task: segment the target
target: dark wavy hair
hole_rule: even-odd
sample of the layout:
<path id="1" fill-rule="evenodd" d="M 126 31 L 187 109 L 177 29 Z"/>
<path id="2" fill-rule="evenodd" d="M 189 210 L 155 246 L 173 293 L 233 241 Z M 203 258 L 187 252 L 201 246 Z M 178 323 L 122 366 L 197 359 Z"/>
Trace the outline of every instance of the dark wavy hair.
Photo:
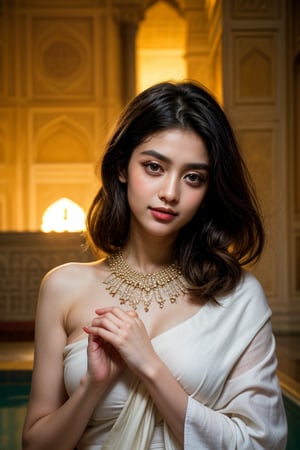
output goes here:
<path id="1" fill-rule="evenodd" d="M 240 152 L 231 126 L 222 109 L 212 95 L 197 82 L 163 82 L 150 87 L 134 98 L 125 108 L 108 143 L 100 167 L 100 177 L 102 185 L 91 205 L 87 215 L 87 233 L 90 244 L 95 251 L 111 254 L 124 245 L 128 235 L 130 223 L 130 213 L 127 199 L 126 184 L 119 182 L 118 174 L 126 173 L 131 155 L 135 148 L 153 134 L 170 129 L 190 129 L 203 139 L 209 156 L 210 174 L 209 188 L 204 202 L 190 222 L 180 231 L 174 250 L 174 259 L 181 268 L 184 276 L 190 286 L 190 292 L 207 300 L 230 292 L 240 280 L 242 273 L 242 266 L 256 262 L 262 252 L 264 243 L 264 231 L 259 207 L 252 182 Z"/>

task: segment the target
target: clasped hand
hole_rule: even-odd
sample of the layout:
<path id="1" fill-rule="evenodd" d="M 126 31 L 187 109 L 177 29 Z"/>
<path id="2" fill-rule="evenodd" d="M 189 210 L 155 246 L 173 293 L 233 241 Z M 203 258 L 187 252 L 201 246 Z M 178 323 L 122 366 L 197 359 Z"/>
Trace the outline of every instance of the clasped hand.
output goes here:
<path id="1" fill-rule="evenodd" d="M 94 318 L 90 326 L 84 327 L 84 331 L 89 334 L 88 353 L 88 373 L 95 383 L 110 383 L 122 370 L 125 364 L 133 371 L 139 375 L 146 374 L 151 364 L 151 361 L 157 357 L 152 345 L 145 327 L 135 311 L 125 311 L 117 307 L 112 307 L 108 308 L 101 308 L 96 310 L 97 317 Z"/>

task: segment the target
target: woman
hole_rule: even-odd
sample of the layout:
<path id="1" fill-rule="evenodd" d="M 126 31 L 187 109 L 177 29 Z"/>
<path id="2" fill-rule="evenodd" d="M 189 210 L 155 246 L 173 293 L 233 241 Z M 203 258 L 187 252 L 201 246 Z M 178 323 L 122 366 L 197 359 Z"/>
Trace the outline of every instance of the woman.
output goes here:
<path id="1" fill-rule="evenodd" d="M 136 450 L 156 449 L 177 450 L 285 449 L 286 421 L 276 374 L 276 360 L 270 319 L 271 313 L 259 282 L 243 266 L 257 260 L 263 250 L 264 232 L 255 197 L 248 174 L 236 144 L 232 130 L 222 110 L 212 96 L 196 83 L 166 83 L 153 86 L 136 97 L 125 109 L 107 146 L 101 165 L 102 186 L 92 203 L 87 219 L 90 242 L 96 251 L 107 253 L 107 258 L 88 264 L 66 264 L 50 272 L 42 282 L 36 318 L 35 358 L 30 401 L 23 436 L 23 449 Z"/>

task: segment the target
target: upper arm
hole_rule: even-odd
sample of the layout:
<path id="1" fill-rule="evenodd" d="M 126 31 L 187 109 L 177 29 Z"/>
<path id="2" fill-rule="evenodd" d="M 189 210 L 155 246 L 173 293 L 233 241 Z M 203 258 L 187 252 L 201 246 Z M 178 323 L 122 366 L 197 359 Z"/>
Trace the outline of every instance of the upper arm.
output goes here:
<path id="1" fill-rule="evenodd" d="M 274 336 L 272 333 L 272 327 L 269 319 L 264 325 L 258 332 L 249 345 L 243 353 L 233 369 L 229 375 L 228 380 L 234 379 L 235 378 L 250 370 L 262 361 L 264 361 L 268 354 L 270 354 L 268 361 L 270 367 L 270 361 L 276 361 Z M 271 370 L 272 376 L 276 376 L 275 370 Z M 276 362 L 274 366 L 275 368 Z"/>
<path id="2" fill-rule="evenodd" d="M 65 314 L 68 308 L 70 295 L 68 291 L 67 280 L 65 277 L 65 268 L 62 267 L 47 274 L 41 284 L 38 301 L 36 315 L 35 338 L 34 366 L 32 378 L 31 391 L 27 417 L 28 425 L 32 424 L 41 417 L 50 413 L 63 404 L 67 397 L 64 386 L 63 371 L 63 350 L 67 339 L 64 323 Z"/>
<path id="3" fill-rule="evenodd" d="M 207 448 L 208 441 L 212 448 L 233 449 L 264 449 L 269 448 L 280 450 L 285 449 L 286 435 L 286 421 L 280 389 L 276 375 L 277 362 L 275 352 L 275 344 L 270 321 L 267 321 L 250 343 L 231 372 L 213 409 L 207 407 L 190 398 L 186 418 L 186 428 L 187 448 L 197 448 L 190 445 L 190 441 L 203 444 L 203 448 Z"/>

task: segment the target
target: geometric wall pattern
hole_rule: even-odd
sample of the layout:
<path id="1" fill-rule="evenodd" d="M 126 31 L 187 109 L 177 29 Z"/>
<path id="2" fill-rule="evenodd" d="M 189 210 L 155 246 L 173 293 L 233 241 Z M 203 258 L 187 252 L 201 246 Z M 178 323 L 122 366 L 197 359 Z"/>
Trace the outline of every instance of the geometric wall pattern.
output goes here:
<path id="1" fill-rule="evenodd" d="M 90 250 L 86 246 L 85 240 L 83 235 L 79 233 L 14 233 L 0 233 L 0 246 L 1 250 L 0 257 L 0 321 L 34 321 L 36 303 L 40 284 L 43 277 L 48 271 L 61 264 L 76 261 L 80 262 L 93 261 L 95 258 Z"/>
<path id="2" fill-rule="evenodd" d="M 224 10 L 224 38 L 228 45 L 224 47 L 224 91 L 225 107 L 229 114 L 239 139 L 247 164 L 254 179 L 265 220 L 267 244 L 262 260 L 254 270 L 262 283 L 273 311 L 273 323 L 276 331 L 300 332 L 300 248 L 299 241 L 300 229 L 293 208 L 293 199 L 298 198 L 300 190 L 292 180 L 300 179 L 292 169 L 297 161 L 293 148 L 295 143 L 292 137 L 295 132 L 299 137 L 299 107 L 293 112 L 290 107 L 296 99 L 296 105 L 299 104 L 300 83 L 293 86 L 290 82 L 293 70 L 291 64 L 295 57 L 293 53 L 299 42 L 300 7 L 295 7 L 297 2 L 284 2 L 280 0 L 251 2 L 233 0 L 232 2 L 223 2 Z M 286 55 L 291 55 L 290 61 Z"/>

